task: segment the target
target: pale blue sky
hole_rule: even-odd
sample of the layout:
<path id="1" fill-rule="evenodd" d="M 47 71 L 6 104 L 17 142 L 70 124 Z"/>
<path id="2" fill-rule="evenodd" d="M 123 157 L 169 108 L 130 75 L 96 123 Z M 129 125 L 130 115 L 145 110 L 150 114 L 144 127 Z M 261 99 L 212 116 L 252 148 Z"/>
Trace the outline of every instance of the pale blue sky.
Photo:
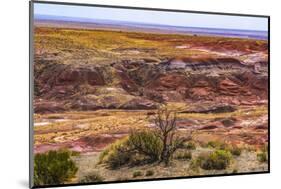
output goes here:
<path id="1" fill-rule="evenodd" d="M 206 14 L 191 13 L 169 12 L 162 11 L 140 10 L 131 9 L 109 8 L 96 7 L 84 6 L 62 5 L 54 4 L 34 3 L 34 14 L 57 16 L 61 16 L 81 18 L 98 19 L 102 19 L 118 21 L 122 21 L 137 22 L 151 24 L 158 24 L 178 26 L 196 27 L 215 28 L 233 29 L 248 30 L 256 30 L 267 31 L 268 25 L 267 18 L 259 17 L 235 16 L 224 15 Z"/>

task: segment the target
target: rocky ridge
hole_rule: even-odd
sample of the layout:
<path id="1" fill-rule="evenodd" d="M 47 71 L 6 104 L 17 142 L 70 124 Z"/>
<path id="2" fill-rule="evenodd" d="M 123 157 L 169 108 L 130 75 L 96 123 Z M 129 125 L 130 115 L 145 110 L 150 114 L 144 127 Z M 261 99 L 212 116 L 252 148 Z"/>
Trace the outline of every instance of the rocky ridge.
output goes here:
<path id="1" fill-rule="evenodd" d="M 258 68 L 254 65 L 248 65 L 235 58 L 176 58 L 161 60 L 156 62 L 149 59 L 137 60 L 125 60 L 104 65 L 88 64 L 74 64 L 69 65 L 60 63 L 57 59 L 44 60 L 39 55 L 35 59 L 35 112 L 55 112 L 67 110 L 94 110 L 102 108 L 109 109 L 155 109 L 161 104 L 174 101 L 181 102 L 211 101 L 215 103 L 226 103 L 232 105 L 259 103 L 267 100 L 268 96 L 268 72 L 267 63 L 261 62 Z"/>

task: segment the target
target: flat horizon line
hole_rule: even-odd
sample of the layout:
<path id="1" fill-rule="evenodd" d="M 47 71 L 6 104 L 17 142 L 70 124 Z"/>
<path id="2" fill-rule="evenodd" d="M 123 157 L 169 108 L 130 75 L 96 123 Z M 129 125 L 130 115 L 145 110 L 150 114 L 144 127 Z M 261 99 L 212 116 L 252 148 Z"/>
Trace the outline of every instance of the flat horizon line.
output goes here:
<path id="1" fill-rule="evenodd" d="M 238 31 L 261 32 L 265 32 L 268 33 L 268 30 L 259 30 L 239 29 L 224 28 L 206 27 L 198 27 L 190 26 L 174 25 L 164 24 L 160 24 L 154 23 L 156 24 L 141 22 L 136 22 L 128 21 L 116 20 L 102 19 L 88 18 L 84 17 L 80 17 L 60 16 L 55 15 L 39 14 L 34 14 L 34 20 L 43 20 L 62 21 L 69 21 L 85 23 L 91 23 L 95 24 L 95 22 L 91 22 L 91 21 L 110 22 L 115 23 L 113 22 L 120 23 L 121 26 L 121 23 L 141 25 L 152 26 L 166 27 L 185 28 L 203 29 L 218 30 Z M 60 20 L 57 18 L 63 18 L 66 20 Z M 47 17 L 45 18 L 37 18 L 39 17 Z"/>

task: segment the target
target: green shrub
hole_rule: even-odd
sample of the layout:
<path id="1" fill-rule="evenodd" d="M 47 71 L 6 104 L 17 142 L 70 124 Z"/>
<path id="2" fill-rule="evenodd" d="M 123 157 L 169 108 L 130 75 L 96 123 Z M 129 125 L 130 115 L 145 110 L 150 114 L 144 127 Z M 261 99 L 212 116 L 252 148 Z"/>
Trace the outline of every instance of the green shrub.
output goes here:
<path id="1" fill-rule="evenodd" d="M 242 151 L 241 148 L 235 147 L 231 147 L 230 150 L 231 154 L 235 156 L 240 156 Z"/>
<path id="2" fill-rule="evenodd" d="M 259 153 L 258 152 L 257 157 L 258 161 L 264 163 L 262 162 L 266 162 L 268 160 L 268 156 L 266 152 L 263 151 Z"/>
<path id="3" fill-rule="evenodd" d="M 192 158 L 190 162 L 189 169 L 193 171 L 198 173 L 200 170 L 199 171 L 200 166 L 200 162 L 199 158 Z"/>
<path id="4" fill-rule="evenodd" d="M 268 145 L 266 144 L 262 146 L 260 150 L 262 150 L 258 153 L 257 154 L 257 158 L 259 162 L 264 162 L 268 161 Z"/>
<path id="5" fill-rule="evenodd" d="M 85 176 L 82 180 L 81 178 L 80 183 L 90 183 L 97 182 L 101 182 L 105 179 L 97 173 L 92 173 L 92 174 Z"/>
<path id="6" fill-rule="evenodd" d="M 100 154 L 99 159 L 99 163 L 107 163 L 111 169 L 115 169 L 121 166 L 128 164 L 136 164 L 140 162 L 144 162 L 144 160 L 149 160 L 149 162 L 153 162 L 159 160 L 161 153 L 162 149 L 161 140 L 156 136 L 154 132 L 150 131 L 143 131 L 139 132 L 135 132 L 131 133 L 129 137 L 119 140 L 111 145 Z"/>
<path id="7" fill-rule="evenodd" d="M 210 170 L 214 169 L 219 170 L 224 169 L 230 164 L 232 157 L 231 153 L 229 151 L 223 150 L 215 150 L 217 151 L 210 153 L 212 154 L 204 155 L 199 156 L 196 163 L 203 169 Z"/>
<path id="8" fill-rule="evenodd" d="M 154 171 L 152 170 L 147 170 L 145 176 L 153 176 L 154 175 Z"/>
<path id="9" fill-rule="evenodd" d="M 185 160 L 190 160 L 192 157 L 192 153 L 190 152 L 185 152 L 187 151 L 183 152 L 180 152 L 176 153 L 176 159 Z"/>
<path id="10" fill-rule="evenodd" d="M 153 131 L 142 131 L 140 132 L 134 132 L 129 136 L 128 143 L 130 147 L 130 148 L 134 149 L 139 153 L 149 158 L 149 160 L 154 161 L 156 161 L 160 159 L 161 151 L 162 153 L 163 146 L 160 139 L 156 135 Z"/>
<path id="11" fill-rule="evenodd" d="M 189 142 L 184 144 L 184 148 L 190 150 L 195 150 L 196 148 L 196 144 L 193 142 Z"/>
<path id="12" fill-rule="evenodd" d="M 131 161 L 132 155 L 131 153 L 122 148 L 119 148 L 117 149 L 109 155 L 108 160 L 107 158 L 107 162 L 109 166 L 111 169 L 115 169 L 127 164 Z"/>
<path id="13" fill-rule="evenodd" d="M 133 174 L 133 178 L 138 177 L 143 175 L 141 171 L 134 171 Z"/>
<path id="14" fill-rule="evenodd" d="M 228 151 L 232 148 L 229 144 L 223 143 L 221 143 L 221 144 L 217 149 Z"/>
<path id="15" fill-rule="evenodd" d="M 38 186 L 39 185 L 50 185 L 61 184 L 65 182 L 74 177 L 78 169 L 75 164 L 73 160 L 71 160 L 71 152 L 66 150 L 60 150 L 58 151 L 50 151 L 46 153 L 40 154 L 36 154 L 34 158 L 34 184 Z"/>
<path id="16" fill-rule="evenodd" d="M 261 149 L 262 151 L 267 153 L 268 151 L 268 144 L 264 144 Z"/>
<path id="17" fill-rule="evenodd" d="M 221 150 L 229 150 L 230 146 L 231 145 L 218 141 L 210 141 L 207 143 L 207 147 L 212 148 L 218 149 Z"/>
<path id="18" fill-rule="evenodd" d="M 220 148 L 222 144 L 221 142 L 217 141 L 209 141 L 207 144 L 208 147 L 215 148 Z"/>
<path id="19" fill-rule="evenodd" d="M 107 163 L 111 169 L 115 169 L 126 164 L 130 162 L 132 155 L 130 148 L 128 144 L 128 139 L 126 136 L 126 138 L 119 140 L 112 144 L 107 148 L 103 151 L 99 157 L 99 163 Z"/>
<path id="20" fill-rule="evenodd" d="M 124 151 L 127 147 L 128 149 L 128 139 L 127 137 L 119 140 L 118 140 L 112 144 L 107 147 L 100 155 L 99 158 L 99 163 L 106 163 L 111 155 L 117 151 L 123 149 Z"/>
<path id="21" fill-rule="evenodd" d="M 82 153 L 76 151 L 71 151 L 71 156 L 78 156 Z"/>
<path id="22" fill-rule="evenodd" d="M 110 146 L 104 151 L 101 154 L 99 158 L 99 163 L 105 163 L 109 164 L 112 169 L 116 168 L 129 163 L 136 165 L 137 164 L 142 164 L 147 162 L 151 163 L 157 161 L 163 162 L 168 165 L 173 156 L 177 149 L 182 148 L 184 143 L 191 138 L 191 134 L 190 136 L 181 137 L 176 133 L 177 129 L 176 122 L 177 119 L 176 112 L 169 111 L 167 108 L 162 109 L 160 108 L 157 112 L 153 118 L 155 125 L 155 129 L 149 129 L 151 130 L 133 132 L 123 141 L 119 141 Z M 190 144 L 189 147 L 194 149 L 194 145 Z"/>
<path id="23" fill-rule="evenodd" d="M 149 162 L 153 162 L 159 160 L 161 153 L 162 149 L 161 140 L 156 136 L 154 132 L 150 131 L 143 131 L 139 132 L 135 132 L 131 133 L 129 137 L 119 140 L 111 145 L 105 150 L 104 150 L 99 157 L 99 163 L 107 163 L 111 169 L 115 169 L 126 164 L 136 164 L 139 162 L 144 162 L 144 160 L 149 160 Z"/>

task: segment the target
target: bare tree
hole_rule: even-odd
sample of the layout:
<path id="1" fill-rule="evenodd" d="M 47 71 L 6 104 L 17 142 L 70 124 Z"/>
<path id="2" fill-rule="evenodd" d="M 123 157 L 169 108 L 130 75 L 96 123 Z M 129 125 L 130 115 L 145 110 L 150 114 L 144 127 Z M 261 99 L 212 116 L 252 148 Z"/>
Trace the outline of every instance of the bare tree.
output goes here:
<path id="1" fill-rule="evenodd" d="M 191 134 L 188 138 L 180 137 L 177 133 L 177 124 L 176 126 L 177 118 L 177 113 L 178 112 L 169 110 L 167 109 L 169 108 L 165 107 L 163 108 L 158 109 L 158 111 L 153 116 L 153 120 L 155 124 L 156 128 L 156 134 L 160 139 L 162 141 L 163 147 L 161 154 L 160 161 L 165 163 L 165 166 L 169 164 L 175 151 L 181 147 L 183 146 L 184 142 L 188 141 L 186 140 L 191 140 Z"/>

